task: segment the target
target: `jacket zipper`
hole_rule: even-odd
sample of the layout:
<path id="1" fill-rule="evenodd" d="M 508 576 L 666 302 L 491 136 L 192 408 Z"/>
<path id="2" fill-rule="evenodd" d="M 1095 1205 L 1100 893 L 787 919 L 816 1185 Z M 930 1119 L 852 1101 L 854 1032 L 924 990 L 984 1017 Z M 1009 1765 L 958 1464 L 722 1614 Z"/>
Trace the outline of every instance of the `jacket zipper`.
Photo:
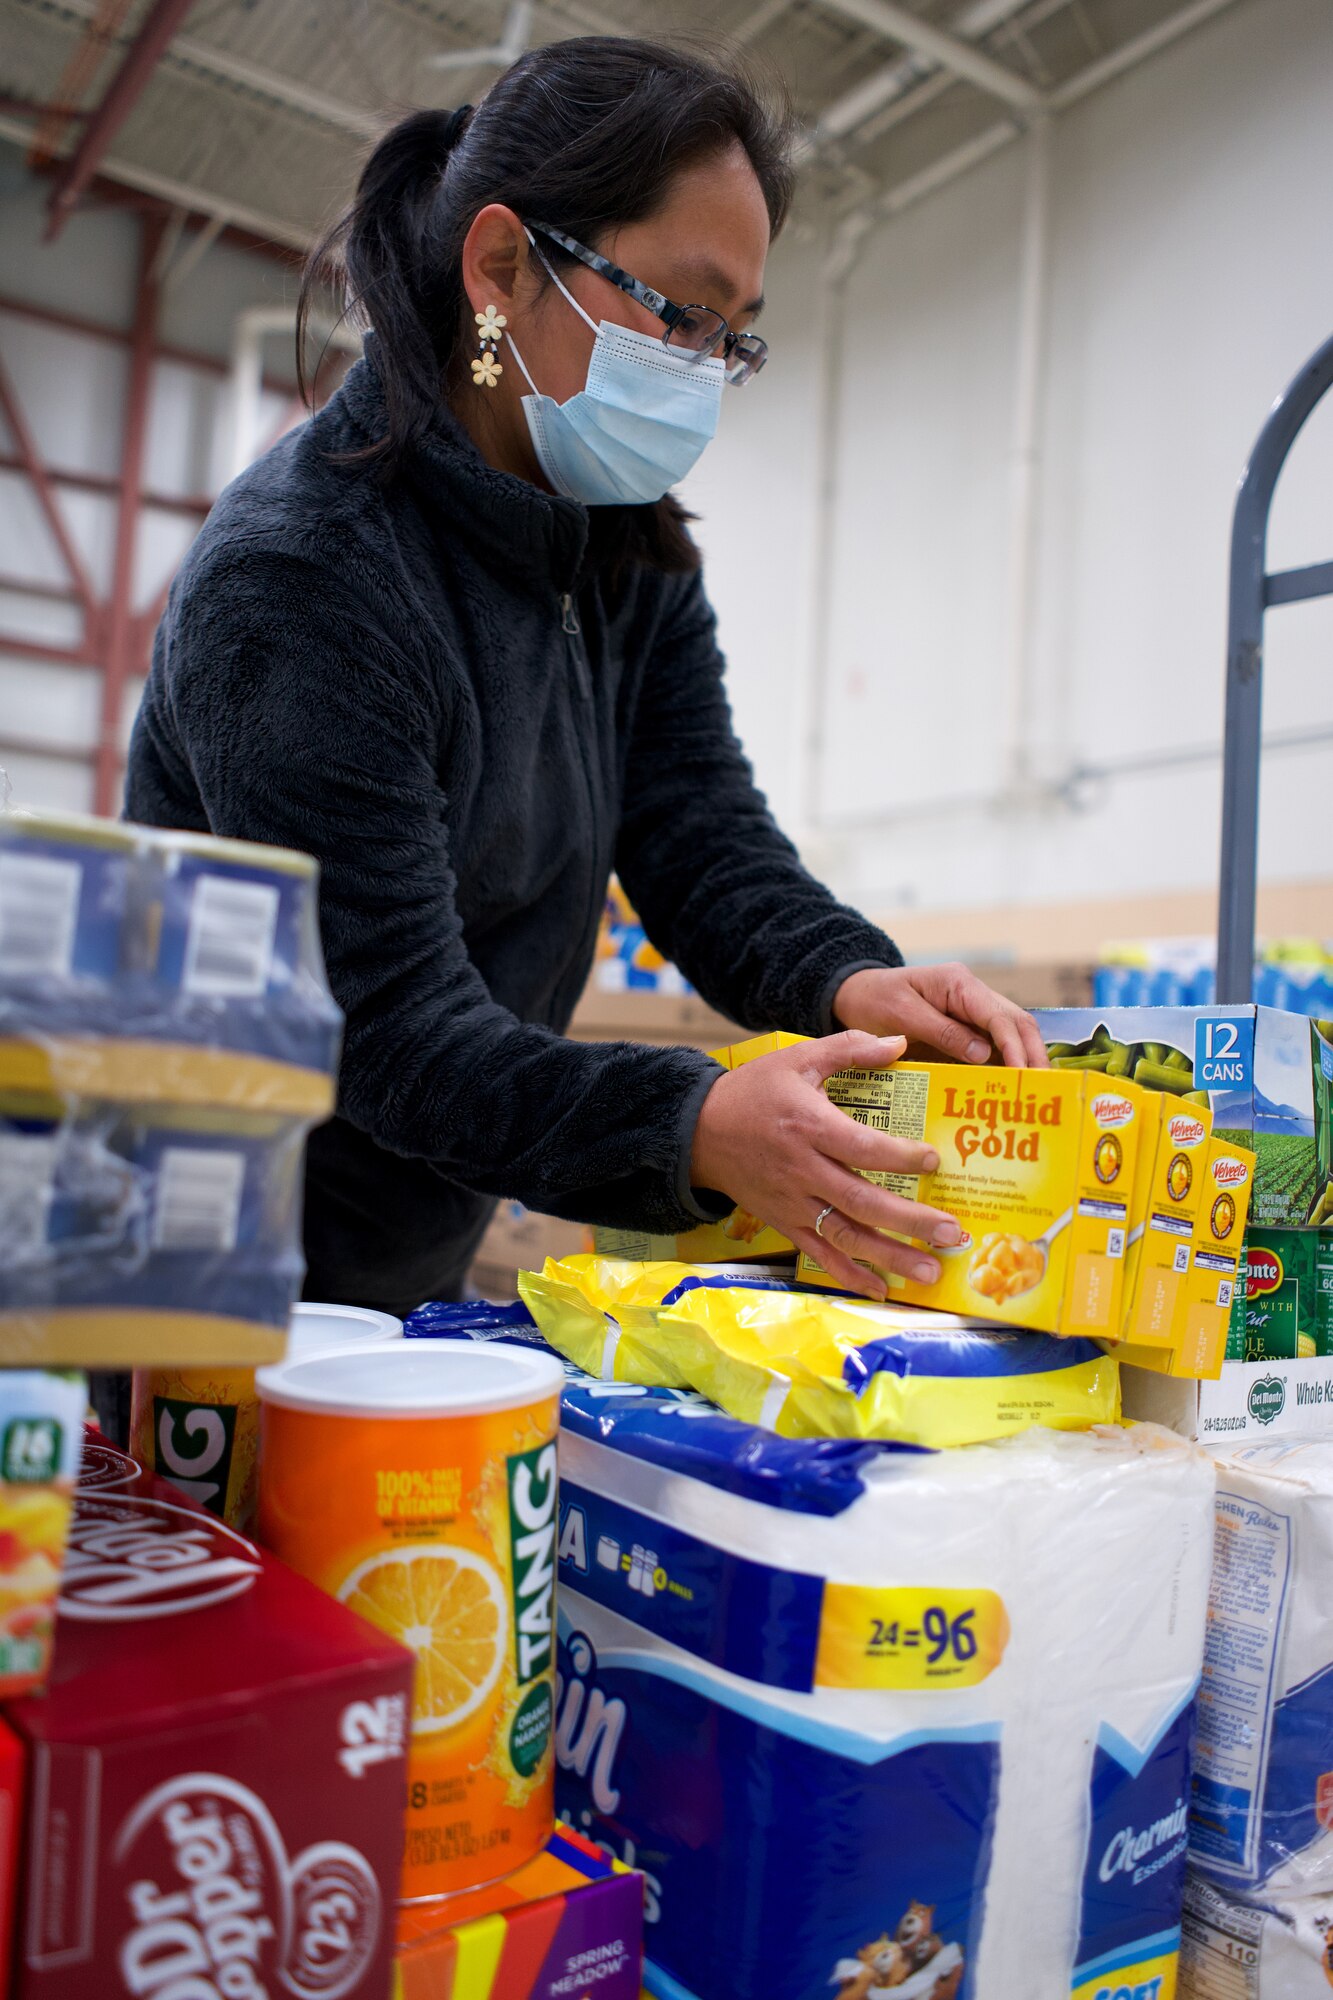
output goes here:
<path id="1" fill-rule="evenodd" d="M 572 593 L 563 593 L 559 600 L 561 612 L 561 628 L 567 639 L 567 644 L 580 695 L 585 702 L 591 702 L 592 696 L 591 680 L 587 660 L 582 646 L 576 642 L 582 637 L 576 605 Z"/>
<path id="2" fill-rule="evenodd" d="M 561 629 L 565 636 L 579 694 L 590 726 L 593 697 L 590 669 L 582 639 L 582 630 L 573 593 L 560 594 Z M 598 822 L 597 789 L 594 781 L 595 753 L 591 740 L 589 725 L 579 729 L 579 753 L 587 791 L 590 830 L 595 830 Z M 600 917 L 601 897 L 595 884 L 590 884 L 588 914 L 586 920 L 595 930 Z"/>

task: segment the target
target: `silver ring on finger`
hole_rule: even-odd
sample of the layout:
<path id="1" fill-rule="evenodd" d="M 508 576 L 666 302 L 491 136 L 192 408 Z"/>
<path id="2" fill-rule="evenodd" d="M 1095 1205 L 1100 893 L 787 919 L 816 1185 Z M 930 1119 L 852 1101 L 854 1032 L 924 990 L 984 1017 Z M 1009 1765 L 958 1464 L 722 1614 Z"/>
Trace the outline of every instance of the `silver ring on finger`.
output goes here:
<path id="1" fill-rule="evenodd" d="M 824 1223 L 834 1211 L 834 1204 L 830 1203 L 823 1207 L 816 1219 L 814 1225 L 815 1234 L 823 1241 Z"/>

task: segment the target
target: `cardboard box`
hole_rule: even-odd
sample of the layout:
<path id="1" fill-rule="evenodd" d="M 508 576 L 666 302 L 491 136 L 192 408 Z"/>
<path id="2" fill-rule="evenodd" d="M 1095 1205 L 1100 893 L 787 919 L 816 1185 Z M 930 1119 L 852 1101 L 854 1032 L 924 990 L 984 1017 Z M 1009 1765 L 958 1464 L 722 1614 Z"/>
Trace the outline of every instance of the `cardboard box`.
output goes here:
<path id="1" fill-rule="evenodd" d="M 638 2000 L 641 1988 L 644 1904 L 644 1878 L 564 1826 L 559 1824 L 544 1853 L 498 1884 L 427 1904 L 406 1906 L 400 1913 L 393 2000 L 580 2000 L 593 1993 L 601 2000 Z"/>
<path id="2" fill-rule="evenodd" d="M 1225 1359 L 1217 1380 L 1189 1380 L 1127 1364 L 1121 1357 L 1122 1412 L 1127 1419 L 1160 1423 L 1184 1436 L 1207 1443 L 1251 1441 L 1271 1436 L 1333 1436 L 1333 1356 L 1247 1364 Z"/>
<path id="3" fill-rule="evenodd" d="M 73 1508 L 74 1487 L 87 1404 L 86 1379 L 34 1370 L 0 1369 L 0 1699 L 35 1691 L 45 1682 L 51 1659 L 60 1576 Z"/>
<path id="4" fill-rule="evenodd" d="M 28 1748 L 30 1775 L 23 1924 L 15 1970 L 17 2000 L 110 2000 L 114 1997 L 291 1994 L 302 2000 L 382 2000 L 390 1978 L 396 1881 L 400 1864 L 413 1661 L 411 1655 L 91 1432 L 88 1439 L 60 1602 L 59 1636 L 48 1694 L 10 1704 L 7 1717 Z"/>
<path id="5" fill-rule="evenodd" d="M 1167 1063 L 1147 1061 L 1141 1053 L 1131 1068 L 1136 1081 L 1177 1094 L 1204 1093 L 1212 1111 L 1214 1131 L 1237 1140 L 1258 1155 L 1251 1219 L 1266 1227 L 1301 1227 L 1319 1210 L 1329 1181 L 1320 1159 L 1333 1164 L 1333 1090 L 1316 1091 L 1316 1079 L 1333 1078 L 1333 1048 L 1309 1017 L 1256 1006 L 1045 1010 L 1038 1016 L 1045 1039 L 1079 1055 L 1092 1056 L 1097 1038 L 1110 1062 L 1109 1043 L 1140 1052 L 1146 1042 L 1165 1052 Z"/>
<path id="6" fill-rule="evenodd" d="M 702 1224 L 678 1235 L 662 1236 L 621 1228 L 597 1227 L 592 1234 L 597 1253 L 643 1262 L 672 1261 L 701 1264 L 764 1261 L 793 1256 L 795 1246 L 788 1238 L 739 1207 L 718 1222 Z M 736 1069 L 757 1058 L 796 1045 L 808 1037 L 774 1033 L 712 1050 L 713 1058 L 728 1069 Z"/>
<path id="7" fill-rule="evenodd" d="M 566 1033 L 576 1041 L 628 1040 L 654 1045 L 683 1045 L 708 1050 L 737 1041 L 744 1032 L 697 996 L 636 990 L 614 992 L 601 989 L 594 981 L 584 991 Z"/>
<path id="8" fill-rule="evenodd" d="M 1228 1348 L 1229 1330 L 1241 1279 L 1241 1264 L 1255 1160 L 1252 1153 L 1227 1140 L 1214 1137 L 1208 1145 L 1205 1171 L 1199 1175 L 1202 1186 L 1186 1261 L 1160 1277 L 1168 1302 L 1173 1335 L 1169 1344 L 1127 1344 L 1118 1351 L 1121 1361 L 1173 1376 L 1215 1380 L 1219 1377 Z"/>
<path id="9" fill-rule="evenodd" d="M 1145 1091 L 1145 1136 L 1155 1147 L 1140 1224 L 1136 1223 L 1129 1255 L 1124 1335 L 1128 1341 L 1166 1348 L 1174 1346 L 1179 1310 L 1192 1260 L 1195 1226 L 1205 1194 L 1212 1119 L 1207 1106 L 1164 1104 Z"/>
<path id="10" fill-rule="evenodd" d="M 828 1080 L 829 1100 L 880 1130 L 931 1143 L 941 1163 L 934 1175 L 868 1175 L 896 1193 L 941 1207 L 956 1217 L 965 1232 L 959 1247 L 936 1252 L 943 1275 L 931 1285 L 889 1274 L 890 1297 L 1050 1333 L 1117 1339 L 1121 1328 L 1125 1258 L 1141 1128 L 1139 1090 L 1103 1076 L 903 1062 L 885 1071 L 845 1071 Z M 830 1280 L 814 1259 L 802 1254 L 797 1277 L 827 1288 Z"/>
<path id="11" fill-rule="evenodd" d="M 7 2000 L 12 1990 L 10 1976 L 12 1946 L 17 1917 L 18 1875 L 22 1823 L 24 1758 L 22 1740 L 0 1718 L 0 2000 Z"/>
<path id="12" fill-rule="evenodd" d="M 1232 1317 L 1227 1349 L 1227 1359 L 1252 1363 L 1326 1356 L 1333 1352 L 1333 1230 L 1275 1230 L 1252 1224 L 1247 1231 L 1242 1259 L 1240 1291 Z"/>

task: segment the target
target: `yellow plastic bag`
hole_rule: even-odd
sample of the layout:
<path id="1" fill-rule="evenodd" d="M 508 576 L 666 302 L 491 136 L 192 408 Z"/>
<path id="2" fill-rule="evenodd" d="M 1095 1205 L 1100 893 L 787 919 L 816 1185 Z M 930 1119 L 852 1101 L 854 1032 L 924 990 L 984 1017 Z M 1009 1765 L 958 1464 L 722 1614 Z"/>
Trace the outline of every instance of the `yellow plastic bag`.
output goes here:
<path id="1" fill-rule="evenodd" d="M 753 1268 L 737 1271 L 582 1256 L 548 1261 L 544 1273 L 520 1276 L 520 1292 L 546 1338 L 569 1359 L 601 1379 L 694 1389 L 734 1416 L 793 1437 L 852 1437 L 942 1448 L 1001 1437 L 1037 1424 L 1072 1430 L 1115 1421 L 1119 1414 L 1118 1365 L 1094 1342 L 1027 1333 L 919 1308 L 873 1304 L 802 1290 Z"/>
<path id="2" fill-rule="evenodd" d="M 1002 1437 L 1038 1424 L 1059 1429 L 1082 1429 L 1116 1420 L 1119 1413 L 1118 1365 L 1096 1343 L 1027 1333 L 919 1309 L 856 1302 L 811 1293 L 765 1294 L 695 1289 L 661 1313 L 657 1337 L 660 1366 L 677 1358 L 691 1385 L 732 1414 L 793 1437 L 846 1436 L 945 1448 Z"/>
<path id="3" fill-rule="evenodd" d="M 731 1272 L 724 1267 L 691 1265 L 672 1261 L 643 1263 L 619 1258 L 587 1254 L 547 1260 L 542 1273 L 519 1273 L 518 1290 L 545 1338 L 567 1359 L 600 1379 L 632 1382 L 655 1387 L 692 1387 L 682 1370 L 678 1353 L 682 1338 L 664 1344 L 659 1337 L 660 1314 L 691 1286 L 731 1285 L 769 1287 L 782 1283 L 755 1265 Z"/>

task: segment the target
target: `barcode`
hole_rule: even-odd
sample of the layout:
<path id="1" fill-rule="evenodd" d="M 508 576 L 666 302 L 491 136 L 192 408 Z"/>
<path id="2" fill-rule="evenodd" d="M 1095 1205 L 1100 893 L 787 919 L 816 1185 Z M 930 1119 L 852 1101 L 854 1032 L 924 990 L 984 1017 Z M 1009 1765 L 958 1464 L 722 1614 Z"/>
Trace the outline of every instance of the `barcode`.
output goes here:
<path id="1" fill-rule="evenodd" d="M 44 1258 L 49 1254 L 48 1232 L 55 1173 L 58 1140 L 54 1133 L 17 1133 L 0 1134 L 0 1266 L 12 1268 Z"/>
<path id="2" fill-rule="evenodd" d="M 240 1206 L 246 1163 L 243 1153 L 170 1147 L 163 1150 L 159 1164 L 152 1234 L 153 1247 L 162 1250 L 202 1250 L 223 1253 L 235 1249 L 238 1235 Z"/>
<path id="3" fill-rule="evenodd" d="M 10 852 L 0 855 L 0 972 L 9 977 L 66 976 L 71 970 L 83 869 L 78 862 Z"/>
<path id="4" fill-rule="evenodd" d="M 1233 1283 L 1229 1281 L 1223 1281 L 1218 1288 L 1217 1305 L 1223 1309 L 1230 1309 L 1233 1299 Z"/>
<path id="5" fill-rule="evenodd" d="M 1124 1255 L 1125 1243 L 1125 1231 L 1121 1229 L 1113 1229 L 1108 1232 L 1107 1255 L 1109 1259 L 1119 1259 Z"/>
<path id="6" fill-rule="evenodd" d="M 1175 1249 L 1173 1261 L 1173 1269 L 1178 1273 L 1183 1273 L 1188 1271 L 1190 1263 L 1190 1251 L 1188 1245 L 1182 1244 Z"/>
<path id="7" fill-rule="evenodd" d="M 246 998 L 262 996 L 269 983 L 280 893 L 274 885 L 203 874 L 197 881 L 192 898 L 183 982 L 185 992 L 203 997 Z"/>

